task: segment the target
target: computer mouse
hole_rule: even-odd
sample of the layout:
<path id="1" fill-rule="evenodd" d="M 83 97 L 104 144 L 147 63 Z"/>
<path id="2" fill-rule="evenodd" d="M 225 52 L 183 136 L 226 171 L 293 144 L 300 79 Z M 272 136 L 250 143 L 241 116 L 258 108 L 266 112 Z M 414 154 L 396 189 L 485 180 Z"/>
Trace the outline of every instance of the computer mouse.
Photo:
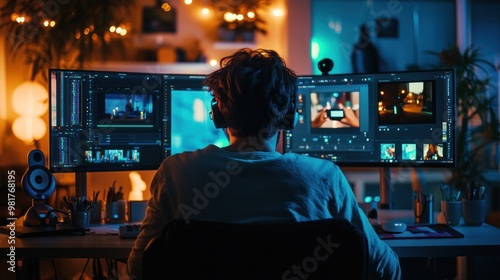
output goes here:
<path id="1" fill-rule="evenodd" d="M 399 222 L 385 222 L 380 224 L 383 231 L 394 233 L 400 233 L 404 232 L 407 228 L 407 226 L 405 223 Z"/>

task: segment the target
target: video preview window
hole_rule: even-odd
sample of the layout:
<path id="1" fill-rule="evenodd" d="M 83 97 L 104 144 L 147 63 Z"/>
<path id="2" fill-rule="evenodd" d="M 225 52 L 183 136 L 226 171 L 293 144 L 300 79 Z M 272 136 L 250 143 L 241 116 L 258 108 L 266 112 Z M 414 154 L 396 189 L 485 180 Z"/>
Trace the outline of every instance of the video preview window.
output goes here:
<path id="1" fill-rule="evenodd" d="M 436 113 L 434 101 L 434 83 L 430 81 L 421 81 L 419 82 L 391 82 L 378 84 L 378 121 L 379 125 L 403 124 L 418 124 L 435 123 L 436 117 Z"/>
<path id="2" fill-rule="evenodd" d="M 154 122 L 153 105 L 153 99 L 152 95 L 146 94 L 133 94 L 111 93 L 104 94 L 104 103 L 104 114 L 109 119 L 114 120 L 134 122 Z"/>
<path id="3" fill-rule="evenodd" d="M 424 157 L 422 158 L 425 160 L 439 160 L 443 159 L 443 144 L 435 144 L 431 143 L 429 144 L 423 144 Z"/>
<path id="4" fill-rule="evenodd" d="M 310 108 L 311 124 L 311 128 L 359 128 L 359 99 L 360 94 L 359 91 L 347 91 L 345 92 L 311 92 L 310 94 L 311 110 Z"/>

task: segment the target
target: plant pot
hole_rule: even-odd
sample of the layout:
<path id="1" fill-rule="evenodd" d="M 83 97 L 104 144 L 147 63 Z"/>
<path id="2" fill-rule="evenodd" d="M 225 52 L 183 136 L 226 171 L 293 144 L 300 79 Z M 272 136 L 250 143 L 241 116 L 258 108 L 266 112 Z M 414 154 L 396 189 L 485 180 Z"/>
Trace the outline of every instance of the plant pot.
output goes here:
<path id="1" fill-rule="evenodd" d="M 460 201 L 441 201 L 441 213 L 443 213 L 444 219 L 446 224 L 453 226 L 459 225 L 462 214 L 462 202 Z"/>
<path id="2" fill-rule="evenodd" d="M 463 199 L 462 202 L 462 213 L 465 225 L 470 226 L 480 226 L 484 223 L 486 215 L 485 210 L 485 199 L 477 200 L 467 200 Z"/>
<path id="3" fill-rule="evenodd" d="M 220 27 L 219 27 L 217 31 L 218 33 L 218 40 L 225 42 L 235 42 L 236 40 L 237 34 L 235 30 L 231 30 L 226 28 Z"/>
<path id="4" fill-rule="evenodd" d="M 73 226 L 78 227 L 88 228 L 90 224 L 90 211 L 75 211 L 77 212 L 72 212 L 70 213 L 71 217 L 71 221 Z"/>
<path id="5" fill-rule="evenodd" d="M 244 31 L 240 33 L 242 43 L 243 42 L 254 42 L 255 38 L 255 32 L 253 31 Z"/>

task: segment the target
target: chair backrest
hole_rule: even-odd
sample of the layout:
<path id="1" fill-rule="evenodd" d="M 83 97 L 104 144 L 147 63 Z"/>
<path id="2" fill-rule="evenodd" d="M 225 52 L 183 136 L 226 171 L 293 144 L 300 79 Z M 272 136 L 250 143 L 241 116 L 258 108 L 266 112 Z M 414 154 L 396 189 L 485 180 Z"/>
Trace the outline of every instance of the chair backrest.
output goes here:
<path id="1" fill-rule="evenodd" d="M 235 224 L 201 221 L 190 221 L 188 225 L 182 220 L 175 220 L 166 225 L 161 236 L 151 241 L 146 248 L 143 257 L 144 279 L 157 279 L 157 275 L 162 275 L 166 279 L 312 279 L 366 279 L 368 267 L 368 250 L 366 238 L 361 230 L 344 219 L 328 219 L 314 221 L 287 223 Z"/>

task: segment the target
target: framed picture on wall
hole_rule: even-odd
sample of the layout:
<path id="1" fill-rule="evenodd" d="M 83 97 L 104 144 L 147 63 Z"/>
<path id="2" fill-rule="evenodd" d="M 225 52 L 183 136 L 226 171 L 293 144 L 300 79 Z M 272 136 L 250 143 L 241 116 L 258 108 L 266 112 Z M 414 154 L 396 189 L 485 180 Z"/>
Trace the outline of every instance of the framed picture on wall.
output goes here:
<path id="1" fill-rule="evenodd" d="M 168 12 L 159 7 L 143 7 L 142 16 L 142 33 L 154 33 L 158 32 L 175 33 L 176 31 L 176 11 L 172 7 Z"/>

